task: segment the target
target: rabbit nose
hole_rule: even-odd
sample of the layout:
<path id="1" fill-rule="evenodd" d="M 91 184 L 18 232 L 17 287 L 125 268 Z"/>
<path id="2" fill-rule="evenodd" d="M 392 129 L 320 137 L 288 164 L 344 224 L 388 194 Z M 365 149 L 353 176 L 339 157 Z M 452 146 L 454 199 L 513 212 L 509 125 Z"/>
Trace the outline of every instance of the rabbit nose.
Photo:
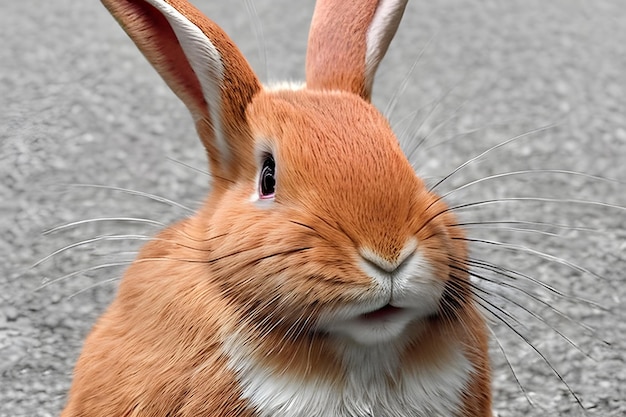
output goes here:
<path id="1" fill-rule="evenodd" d="M 360 248 L 359 253 L 364 260 L 373 267 L 381 270 L 389 274 L 393 273 L 402 267 L 406 262 L 415 252 L 417 248 L 417 242 L 414 238 L 410 238 L 400 250 L 390 256 L 383 256 L 378 252 L 366 247 Z"/>

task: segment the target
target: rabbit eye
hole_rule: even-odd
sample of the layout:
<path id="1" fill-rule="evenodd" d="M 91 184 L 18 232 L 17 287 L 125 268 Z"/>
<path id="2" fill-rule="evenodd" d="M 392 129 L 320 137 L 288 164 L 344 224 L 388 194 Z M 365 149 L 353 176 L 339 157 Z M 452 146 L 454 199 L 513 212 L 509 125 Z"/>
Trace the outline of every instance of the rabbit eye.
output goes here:
<path id="1" fill-rule="evenodd" d="M 259 197 L 263 199 L 269 199 L 274 197 L 275 191 L 276 182 L 275 175 L 275 163 L 274 159 L 272 155 L 266 155 L 263 160 L 262 168 L 260 173 L 259 188 Z"/>

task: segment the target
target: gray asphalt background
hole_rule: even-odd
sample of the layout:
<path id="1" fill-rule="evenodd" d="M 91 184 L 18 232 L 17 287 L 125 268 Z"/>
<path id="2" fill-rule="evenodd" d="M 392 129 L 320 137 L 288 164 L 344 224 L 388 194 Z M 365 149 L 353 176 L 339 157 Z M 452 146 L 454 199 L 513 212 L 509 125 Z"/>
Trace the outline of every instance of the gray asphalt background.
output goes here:
<path id="1" fill-rule="evenodd" d="M 487 224 L 469 229 L 472 236 L 510 245 L 474 244 L 474 256 L 527 275 L 567 293 L 597 301 L 603 309 L 544 290 L 530 278 L 506 279 L 504 284 L 481 282 L 492 307 L 513 329 L 494 321 L 494 332 L 535 407 L 531 407 L 513 378 L 494 338 L 493 350 L 495 406 L 501 416 L 582 415 L 580 409 L 547 364 L 514 332 L 520 332 L 549 359 L 580 398 L 591 416 L 615 417 L 626 415 L 626 318 L 623 307 L 625 292 L 626 211 L 603 204 L 626 207 L 626 4 L 620 0 L 484 1 L 453 0 L 411 1 L 396 38 L 378 73 L 374 101 L 382 108 L 398 96 L 391 118 L 406 148 L 425 140 L 411 158 L 419 172 L 432 184 L 466 160 L 499 143 L 551 123 L 556 126 L 523 137 L 493 151 L 469 165 L 437 189 L 443 193 L 474 180 L 512 171 L 551 169 L 580 171 L 622 181 L 614 182 L 575 175 L 543 172 L 504 176 L 460 189 L 446 198 L 453 204 L 514 197 L 539 197 L 561 201 L 513 201 L 479 206 L 461 213 L 467 221 L 513 220 L 550 223 L 554 226 L 534 225 L 543 232 L 511 230 L 530 227 L 523 224 Z M 110 265 L 131 259 L 142 240 L 102 238 L 58 253 L 32 269 L 32 264 L 59 249 L 80 241 L 108 235 L 152 235 L 158 229 L 125 221 L 92 222 L 45 235 L 43 231 L 69 222 L 106 217 L 140 217 L 168 223 L 188 214 L 184 208 L 110 188 L 71 185 L 82 184 L 124 188 L 157 195 L 193 209 L 206 193 L 207 176 L 176 161 L 204 170 L 204 155 L 185 110 L 98 1 L 2 1 L 0 12 L 0 416 L 57 416 L 71 380 L 72 367 L 87 331 L 112 298 L 123 267 Z M 257 18 L 251 19 L 242 0 L 228 2 L 197 0 L 196 4 L 232 36 L 264 80 L 301 79 L 312 1 L 255 1 Z M 589 360 L 553 328 L 573 339 L 575 345 L 595 358 Z M 535 300 L 506 285 L 522 286 Z M 583 322 L 597 330 L 591 334 L 577 324 Z M 404 77 L 423 51 L 412 74 Z M 406 89 L 393 96 L 406 78 Z M 587 200 L 598 204 L 575 203 L 571 200 Z"/>

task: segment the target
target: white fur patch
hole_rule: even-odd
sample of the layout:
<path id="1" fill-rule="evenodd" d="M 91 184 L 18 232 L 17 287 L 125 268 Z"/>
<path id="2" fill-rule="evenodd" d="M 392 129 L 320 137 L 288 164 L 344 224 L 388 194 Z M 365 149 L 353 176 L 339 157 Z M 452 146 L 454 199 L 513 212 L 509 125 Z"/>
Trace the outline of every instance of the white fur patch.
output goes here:
<path id="1" fill-rule="evenodd" d="M 220 88 L 223 82 L 224 74 L 224 68 L 220 53 L 208 37 L 196 26 L 177 10 L 163 0 L 146 0 L 153 6 L 159 10 L 169 22 L 190 64 L 200 83 L 203 95 L 209 106 L 209 113 L 214 131 L 217 147 L 220 152 L 220 157 L 227 161 L 230 156 L 228 145 L 223 133 L 221 115 L 222 98 Z M 194 113 L 193 117 L 200 117 Z"/>
<path id="2" fill-rule="evenodd" d="M 280 91 L 284 90 L 297 91 L 302 90 L 306 88 L 306 83 L 299 81 L 275 81 L 277 82 L 272 82 L 267 85 L 264 85 L 265 91 L 270 92 Z"/>
<path id="3" fill-rule="evenodd" d="M 382 345 L 363 347 L 352 345 L 337 354 L 342 356 L 346 376 L 342 384 L 337 385 L 321 378 L 310 378 L 306 381 L 289 374 L 287 370 L 270 369 L 258 363 L 251 351 L 233 337 L 224 342 L 225 352 L 229 358 L 228 366 L 236 373 L 243 395 L 261 417 L 308 417 L 312 416 L 335 417 L 449 417 L 457 414 L 461 406 L 461 394 L 468 381 L 473 369 L 470 362 L 463 356 L 460 348 L 452 346 L 442 362 L 415 369 L 400 363 L 394 346 Z M 390 386 L 389 378 L 396 383 Z"/>

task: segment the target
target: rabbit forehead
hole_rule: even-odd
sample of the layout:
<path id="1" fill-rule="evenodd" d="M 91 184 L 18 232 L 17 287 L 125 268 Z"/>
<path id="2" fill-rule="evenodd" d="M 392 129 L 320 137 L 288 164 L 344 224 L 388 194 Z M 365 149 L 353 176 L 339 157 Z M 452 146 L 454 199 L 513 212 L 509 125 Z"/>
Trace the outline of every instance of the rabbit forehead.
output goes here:
<path id="1" fill-rule="evenodd" d="M 305 89 L 297 91 L 271 91 L 258 95 L 247 110 L 253 133 L 259 140 L 260 146 L 266 146 L 268 141 L 274 151 L 277 165 L 277 190 L 283 200 L 305 204 L 308 210 L 318 210 L 354 230 L 353 239 L 362 234 L 361 243 L 376 247 L 384 240 L 392 252 L 404 246 L 409 233 L 405 230 L 414 197 L 424 188 L 404 155 L 386 119 L 370 104 L 352 93 L 310 91 Z M 371 241 L 372 236 L 379 236 L 376 243 Z M 380 236 L 380 230 L 385 230 L 385 236 Z"/>
<path id="2" fill-rule="evenodd" d="M 377 184 L 392 184 L 404 188 L 417 178 L 400 148 L 396 138 L 387 121 L 373 106 L 351 93 L 331 92 L 315 92 L 308 90 L 270 92 L 258 95 L 247 109 L 253 135 L 266 145 L 268 140 L 278 159 L 288 171 L 301 175 L 316 176 L 316 183 L 326 182 L 330 185 L 339 186 L 358 183 L 361 179 L 370 182 L 374 178 L 378 178 Z M 351 181 L 339 181 L 347 176 Z"/>

